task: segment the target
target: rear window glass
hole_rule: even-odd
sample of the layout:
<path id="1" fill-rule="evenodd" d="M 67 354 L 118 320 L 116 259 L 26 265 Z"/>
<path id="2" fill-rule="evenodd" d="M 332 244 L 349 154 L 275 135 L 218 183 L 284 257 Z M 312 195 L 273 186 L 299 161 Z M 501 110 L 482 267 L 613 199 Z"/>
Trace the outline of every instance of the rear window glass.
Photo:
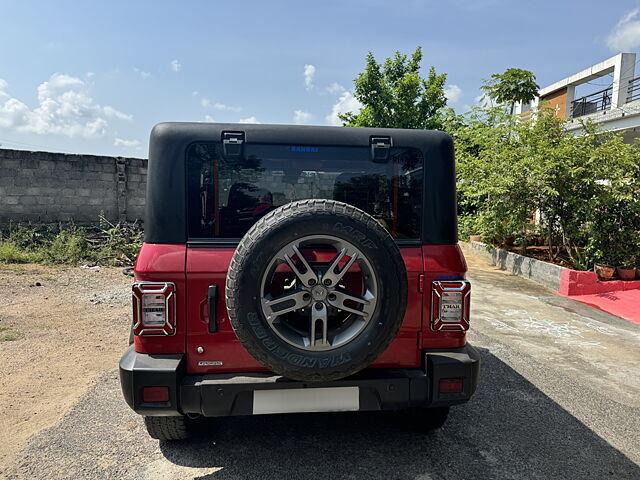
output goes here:
<path id="1" fill-rule="evenodd" d="M 188 229 L 190 239 L 240 239 L 256 221 L 277 207 L 296 200 L 309 199 L 333 199 L 353 205 L 372 215 L 397 239 L 419 239 L 422 208 L 423 160 L 420 150 L 412 148 L 392 148 L 390 161 L 386 163 L 371 162 L 369 147 L 335 147 L 295 145 L 246 144 L 242 157 L 227 158 L 223 155 L 221 143 L 194 143 L 187 150 Z"/>

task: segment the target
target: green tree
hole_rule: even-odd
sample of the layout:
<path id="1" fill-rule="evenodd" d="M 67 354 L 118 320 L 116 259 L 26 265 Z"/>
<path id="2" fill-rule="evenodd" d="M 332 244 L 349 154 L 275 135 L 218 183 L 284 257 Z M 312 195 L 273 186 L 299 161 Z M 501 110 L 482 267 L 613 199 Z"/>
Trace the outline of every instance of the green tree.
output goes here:
<path id="1" fill-rule="evenodd" d="M 489 80 L 485 80 L 484 84 L 481 88 L 489 97 L 499 103 L 510 105 L 510 114 L 514 113 L 515 104 L 518 102 L 527 103 L 536 98 L 538 94 L 539 86 L 536 82 L 536 77 L 532 72 L 516 68 L 510 68 L 501 74 L 493 74 Z"/>
<path id="2" fill-rule="evenodd" d="M 419 71 L 423 56 L 421 47 L 417 47 L 414 53 L 409 57 L 398 52 L 392 57 L 387 58 L 381 66 L 371 52 L 367 55 L 365 71 L 359 74 L 354 83 L 354 95 L 364 107 L 359 113 L 350 112 L 339 115 L 344 126 L 405 128 L 414 129 L 436 129 L 441 127 L 440 111 L 446 104 L 444 89 L 446 74 L 437 74 L 434 67 L 430 67 L 427 79 L 421 77 Z"/>
<path id="3" fill-rule="evenodd" d="M 549 260 L 556 262 L 560 260 L 570 267 L 585 269 L 599 261 L 617 266 L 635 266 L 640 259 L 640 162 L 640 143 L 625 144 L 620 133 L 601 132 L 591 122 L 585 122 L 580 136 L 566 131 L 564 121 L 556 117 L 550 109 L 540 109 L 532 121 L 520 122 L 502 108 L 476 109 L 466 116 L 444 115 L 445 127 L 455 138 L 461 234 L 481 234 L 487 242 L 499 245 L 509 245 L 515 240 L 523 249 L 530 243 L 543 241 L 549 248 Z"/>

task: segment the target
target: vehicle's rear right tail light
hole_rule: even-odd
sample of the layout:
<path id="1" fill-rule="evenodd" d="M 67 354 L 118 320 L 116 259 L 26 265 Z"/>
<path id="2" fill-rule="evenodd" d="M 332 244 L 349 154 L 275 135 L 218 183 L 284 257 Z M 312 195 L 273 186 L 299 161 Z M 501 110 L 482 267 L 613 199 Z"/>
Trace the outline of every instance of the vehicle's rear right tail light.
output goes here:
<path id="1" fill-rule="evenodd" d="M 176 329 L 175 284 L 167 282 L 163 283 L 137 282 L 132 285 L 133 307 L 133 329 L 135 335 L 175 335 Z"/>
<path id="2" fill-rule="evenodd" d="M 463 390 L 463 378 L 446 378 L 439 380 L 439 393 L 461 393 Z"/>
<path id="3" fill-rule="evenodd" d="M 431 323 L 432 329 L 437 331 L 450 330 L 466 331 L 469 327 L 470 293 L 470 283 L 464 279 L 457 281 L 434 281 L 432 284 L 432 308 Z"/>

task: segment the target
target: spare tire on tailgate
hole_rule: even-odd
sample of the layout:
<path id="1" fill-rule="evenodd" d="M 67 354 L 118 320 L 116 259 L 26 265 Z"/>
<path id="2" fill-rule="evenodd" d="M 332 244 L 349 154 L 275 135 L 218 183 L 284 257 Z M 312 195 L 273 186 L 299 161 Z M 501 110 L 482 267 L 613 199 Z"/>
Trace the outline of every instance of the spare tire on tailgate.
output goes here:
<path id="1" fill-rule="evenodd" d="M 382 353 L 394 338 L 402 322 L 407 302 L 407 274 L 399 250 L 390 234 L 370 215 L 348 204 L 329 200 L 303 200 L 284 205 L 269 213 L 252 226 L 237 247 L 228 270 L 226 285 L 226 304 L 231 323 L 241 343 L 254 358 L 275 373 L 299 381 L 327 381 L 346 377 L 366 367 Z"/>

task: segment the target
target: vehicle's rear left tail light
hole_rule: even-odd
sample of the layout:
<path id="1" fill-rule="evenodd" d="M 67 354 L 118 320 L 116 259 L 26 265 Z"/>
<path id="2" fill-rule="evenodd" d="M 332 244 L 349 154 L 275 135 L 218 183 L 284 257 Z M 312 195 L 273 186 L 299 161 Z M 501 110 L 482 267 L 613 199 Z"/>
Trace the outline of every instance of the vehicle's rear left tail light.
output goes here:
<path id="1" fill-rule="evenodd" d="M 133 330 L 135 335 L 174 335 L 176 332 L 175 284 L 167 282 L 163 283 L 137 282 L 132 285 L 133 311 Z"/>
<path id="2" fill-rule="evenodd" d="M 143 387 L 143 402 L 147 403 L 162 402 L 169 402 L 169 388 L 165 386 L 158 387 Z"/>
<path id="3" fill-rule="evenodd" d="M 432 308 L 431 323 L 432 329 L 437 331 L 448 330 L 466 331 L 469 327 L 470 291 L 470 282 L 463 280 L 457 281 L 434 281 L 432 284 Z"/>

